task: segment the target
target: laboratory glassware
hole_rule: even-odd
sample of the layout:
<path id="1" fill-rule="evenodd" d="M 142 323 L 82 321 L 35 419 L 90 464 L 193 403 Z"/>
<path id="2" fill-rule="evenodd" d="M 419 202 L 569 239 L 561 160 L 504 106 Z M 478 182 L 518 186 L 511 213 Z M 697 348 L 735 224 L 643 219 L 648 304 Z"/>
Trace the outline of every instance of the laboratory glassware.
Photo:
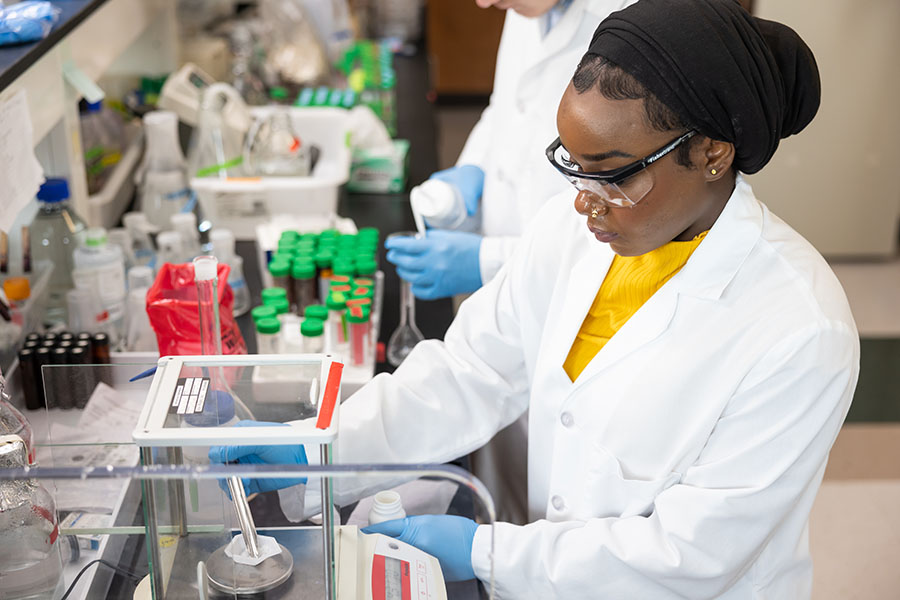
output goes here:
<path id="1" fill-rule="evenodd" d="M 281 324 L 277 318 L 263 318 L 256 322 L 257 338 L 257 354 L 277 354 L 281 353 L 281 339 L 280 334 L 281 328 Z"/>
<path id="2" fill-rule="evenodd" d="M 212 246 L 212 253 L 219 261 L 228 265 L 230 269 L 228 283 L 234 294 L 234 301 L 233 312 L 234 316 L 239 316 L 245 313 L 250 309 L 251 303 L 250 293 L 243 272 L 243 258 L 235 252 L 235 236 L 229 229 L 212 229 L 209 235 L 210 242 Z"/>
<path id="3" fill-rule="evenodd" d="M 129 237 L 130 248 L 134 261 L 135 265 L 155 267 L 156 253 L 150 234 L 158 231 L 150 222 L 145 214 L 140 212 L 128 212 L 123 215 L 122 220 Z"/>
<path id="4" fill-rule="evenodd" d="M 116 335 L 115 343 L 124 335 L 124 323 L 126 296 L 125 264 L 122 250 L 116 245 L 108 244 L 106 230 L 102 228 L 90 228 L 85 233 L 85 243 L 77 248 L 73 254 L 75 266 L 72 277 L 78 289 L 90 289 L 97 290 L 104 310 L 108 311 L 110 322 Z"/>
<path id="5" fill-rule="evenodd" d="M 424 336 L 417 327 L 415 321 L 415 298 L 412 292 L 412 287 L 409 282 L 400 278 L 400 321 L 396 329 L 389 338 L 386 355 L 389 363 L 395 367 L 400 365 L 406 357 L 418 343 L 424 340 Z M 395 237 L 413 237 L 417 234 L 410 232 L 401 232 L 389 235 L 387 239 L 391 239 Z"/>
<path id="6" fill-rule="evenodd" d="M 113 167 L 120 161 L 124 143 L 124 130 L 114 124 L 112 116 L 102 107 L 102 101 L 87 104 L 87 112 L 80 117 L 80 125 L 82 146 L 84 150 L 84 162 L 87 176 L 88 194 L 94 194 L 100 191 L 106 182 Z"/>
<path id="7" fill-rule="evenodd" d="M 316 354 L 324 352 L 324 321 L 316 318 L 307 317 L 302 321 L 300 329 L 303 341 L 303 353 Z"/>
<path id="8" fill-rule="evenodd" d="M 25 417 L 11 402 L 11 399 L 7 391 L 7 383 L 1 372 L 0 375 L 0 435 L 17 435 L 22 439 L 26 446 L 28 463 L 32 464 L 35 460 L 34 452 L 33 433 L 31 426 Z M 31 406 L 25 406 L 29 409 L 36 408 Z M 43 404 L 43 398 L 40 399 L 41 405 Z"/>
<path id="9" fill-rule="evenodd" d="M 302 315 L 306 307 L 315 303 L 317 298 L 316 271 L 315 263 L 311 260 L 305 260 L 297 259 L 292 267 L 291 276 L 293 292 L 293 296 L 296 306 L 296 314 Z"/>
<path id="10" fill-rule="evenodd" d="M 255 121 L 247 136 L 243 156 L 246 172 L 253 175 L 266 176 L 306 176 L 310 174 L 312 156 L 308 146 L 303 140 L 291 121 L 290 109 L 284 108 L 271 109 L 268 115 Z"/>
<path id="11" fill-rule="evenodd" d="M 226 178 L 244 174 L 242 149 L 246 132 L 250 123 L 245 123 L 246 105 L 238 92 L 228 84 L 216 83 L 207 87 L 203 94 L 198 115 L 198 124 L 193 134 L 187 160 L 189 177 L 213 177 Z"/>
<path id="12" fill-rule="evenodd" d="M 187 164 L 178 141 L 178 119 L 174 112 L 166 111 L 151 111 L 143 117 L 145 140 L 145 154 L 137 176 L 140 209 L 151 224 L 159 230 L 167 228 L 172 215 L 182 211 L 191 198 L 187 174 Z"/>
<path id="13" fill-rule="evenodd" d="M 190 212 L 182 212 L 170 216 L 171 227 L 181 236 L 182 242 L 182 250 L 185 261 L 191 260 L 195 257 L 201 254 L 201 247 L 199 230 L 197 226 L 197 218 L 195 214 Z"/>
<path id="14" fill-rule="evenodd" d="M 181 235 L 175 231 L 164 231 L 158 234 L 156 242 L 158 248 L 157 259 L 157 264 L 160 268 L 164 263 L 177 264 L 184 262 L 184 250 Z"/>
<path id="15" fill-rule="evenodd" d="M 35 600 L 39 598 L 60 598 L 63 592 L 62 566 L 58 542 L 58 524 L 55 503 L 43 485 L 34 479 L 0 480 L 0 598 L 7 600 Z M 1 435 L 0 440 L 0 469 L 15 469 L 29 466 L 28 451 L 23 440 L 18 435 Z"/>
<path id="16" fill-rule="evenodd" d="M 74 268 L 73 254 L 86 227 L 84 222 L 72 209 L 69 204 L 69 189 L 66 179 L 50 179 L 40 186 L 37 197 L 40 207 L 29 228 L 31 260 L 35 262 L 46 261 L 51 264 L 54 270 L 48 283 L 45 320 L 49 323 L 65 323 L 67 318 L 66 309 L 66 292 L 73 288 L 72 272 Z"/>

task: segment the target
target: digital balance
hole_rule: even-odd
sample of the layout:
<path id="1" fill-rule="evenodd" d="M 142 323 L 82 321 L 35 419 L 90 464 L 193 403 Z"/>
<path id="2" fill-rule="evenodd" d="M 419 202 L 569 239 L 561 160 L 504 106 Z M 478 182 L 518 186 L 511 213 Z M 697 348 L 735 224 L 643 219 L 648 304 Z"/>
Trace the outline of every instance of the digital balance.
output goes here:
<path id="1" fill-rule="evenodd" d="M 135 594 L 135 598 L 175 599 L 255 597 L 327 600 L 446 600 L 447 594 L 439 562 L 424 552 L 388 536 L 362 534 L 355 526 L 340 526 L 331 510 L 322 511 L 322 526 L 256 527 L 240 479 L 228 476 L 226 494 L 215 478 L 202 477 L 147 479 L 142 482 L 151 573 Z M 161 358 L 132 438 L 141 449 L 142 464 L 164 470 L 170 466 L 192 465 L 202 472 L 210 446 L 303 445 L 311 458 L 317 447 L 320 465 L 330 465 L 339 422 L 342 363 L 332 355 L 233 355 L 229 356 L 173 356 Z M 255 383 L 254 369 L 281 370 L 277 390 Z M 333 478 L 322 476 L 315 485 L 321 486 L 321 506 L 333 506 Z M 243 418 L 272 424 L 234 427 Z M 296 399 L 285 403 L 285 396 Z"/>

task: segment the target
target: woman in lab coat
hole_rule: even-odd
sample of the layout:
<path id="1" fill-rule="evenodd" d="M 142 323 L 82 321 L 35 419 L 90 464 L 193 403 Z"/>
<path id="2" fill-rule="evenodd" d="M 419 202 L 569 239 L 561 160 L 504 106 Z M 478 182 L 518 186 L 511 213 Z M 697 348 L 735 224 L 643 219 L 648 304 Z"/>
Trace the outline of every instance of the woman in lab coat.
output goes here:
<path id="1" fill-rule="evenodd" d="M 557 139 L 547 150 L 549 159 L 579 188 L 554 198 L 541 209 L 516 252 L 496 277 L 464 303 L 445 340 L 420 343 L 393 375 L 379 375 L 343 405 L 336 453 L 341 462 L 443 462 L 470 452 L 529 408 L 528 487 L 531 524 L 494 526 L 493 572 L 499 598 L 648 598 L 809 599 L 811 578 L 807 523 L 829 451 L 849 407 L 858 372 L 858 336 L 842 288 L 819 253 L 757 200 L 742 174 L 762 169 L 782 138 L 801 131 L 819 108 L 819 80 L 812 53 L 793 31 L 782 25 L 755 19 L 730 0 L 643 0 L 603 21 L 559 106 Z M 491 528 L 457 516 L 425 515 L 380 524 L 369 530 L 393 535 L 438 557 L 447 579 L 490 578 Z M 264 448 L 214 448 L 211 458 L 253 461 Z M 347 483 L 338 497 L 357 497 L 372 490 Z M 293 490 L 281 490 L 283 506 Z"/>
<path id="2" fill-rule="evenodd" d="M 397 239 L 388 240 L 388 260 L 397 263 L 399 276 L 411 282 L 414 295 L 423 300 L 473 292 L 494 277 L 513 250 L 527 224 L 547 200 L 571 186 L 547 161 L 542 150 L 548 141 L 556 136 L 555 109 L 597 25 L 609 14 L 630 4 L 635 0 L 475 0 L 483 9 L 492 6 L 507 10 L 496 62 L 494 85 L 489 104 L 469 136 L 455 167 L 431 176 L 458 186 L 473 214 L 480 203 L 482 227 L 478 233 L 431 230 L 425 240 Z M 491 444 L 472 455 L 473 471 L 482 478 L 496 499 L 500 516 L 520 523 L 526 518 L 525 495 L 525 456 L 527 423 L 523 417 L 498 434 Z M 520 457 L 500 456 L 516 452 Z"/>

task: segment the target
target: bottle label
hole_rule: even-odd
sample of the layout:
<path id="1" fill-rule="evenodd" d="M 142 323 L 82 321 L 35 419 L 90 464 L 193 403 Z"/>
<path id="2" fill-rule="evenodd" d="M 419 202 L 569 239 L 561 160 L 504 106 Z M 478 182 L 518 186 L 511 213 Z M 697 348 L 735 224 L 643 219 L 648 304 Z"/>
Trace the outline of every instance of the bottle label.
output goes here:
<path id="1" fill-rule="evenodd" d="M 174 392 L 172 398 L 168 412 L 171 414 L 188 415 L 202 413 L 208 391 L 210 378 L 206 377 L 190 377 L 188 378 L 179 378 Z"/>

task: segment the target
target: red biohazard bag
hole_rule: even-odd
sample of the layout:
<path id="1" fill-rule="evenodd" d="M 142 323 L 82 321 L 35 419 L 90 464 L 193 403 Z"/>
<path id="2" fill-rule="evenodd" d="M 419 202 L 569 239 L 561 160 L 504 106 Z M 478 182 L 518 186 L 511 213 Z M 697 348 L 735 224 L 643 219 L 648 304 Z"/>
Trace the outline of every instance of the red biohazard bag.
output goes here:
<path id="1" fill-rule="evenodd" d="M 146 305 L 150 323 L 157 337 L 160 356 L 175 355 L 201 355 L 200 330 L 198 300 L 193 263 L 176 264 L 164 263 L 147 294 Z M 230 269 L 226 264 L 219 263 L 217 269 L 217 289 L 223 354 L 247 354 L 247 348 L 233 314 L 234 294 L 227 282 Z"/>

